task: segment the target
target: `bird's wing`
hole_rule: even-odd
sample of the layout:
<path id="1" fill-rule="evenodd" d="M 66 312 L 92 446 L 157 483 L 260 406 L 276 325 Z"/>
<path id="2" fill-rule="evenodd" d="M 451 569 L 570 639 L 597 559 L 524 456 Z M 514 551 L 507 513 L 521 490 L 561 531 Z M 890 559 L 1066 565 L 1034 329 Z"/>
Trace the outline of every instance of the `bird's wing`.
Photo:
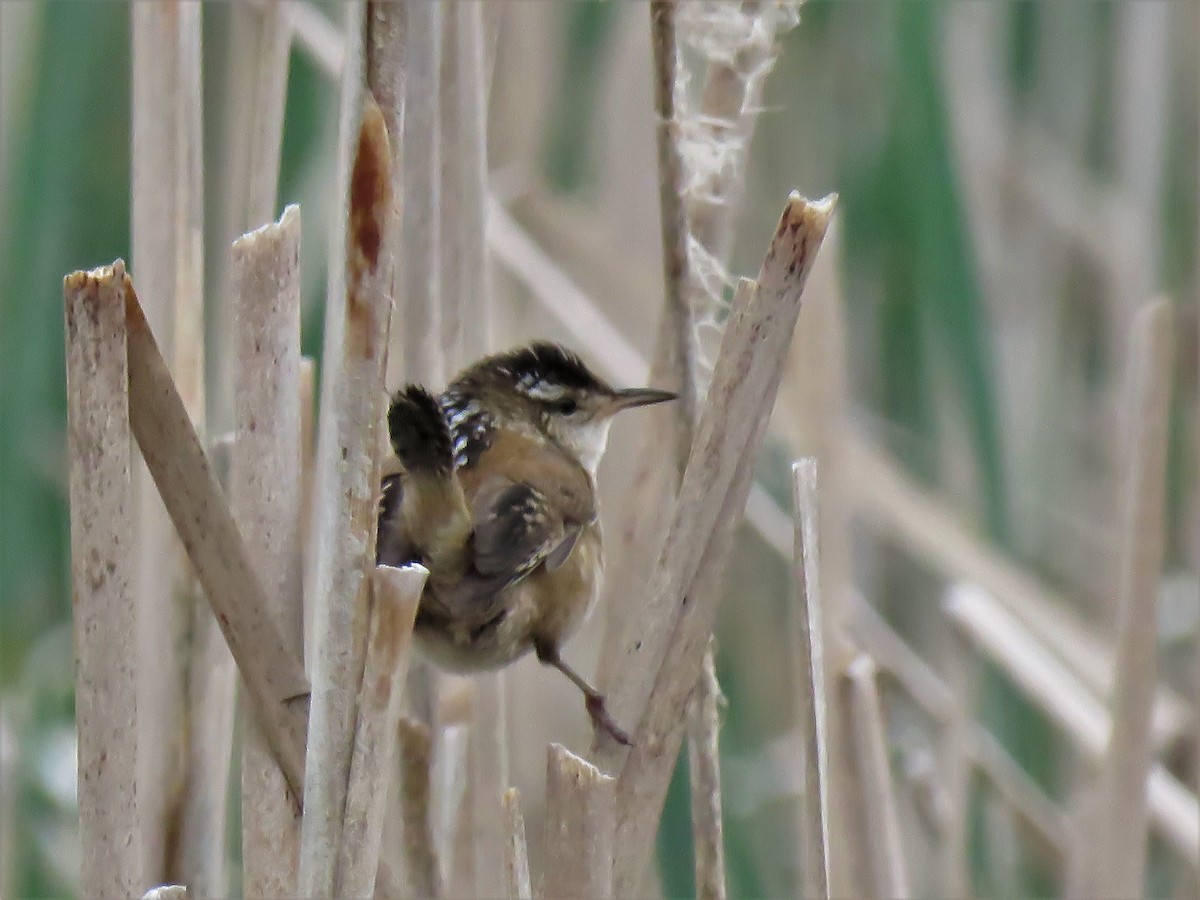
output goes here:
<path id="1" fill-rule="evenodd" d="M 473 498 L 473 558 L 475 571 L 486 580 L 493 580 L 502 587 L 516 583 L 544 563 L 551 569 L 561 566 L 567 559 L 579 535 L 580 525 L 566 520 L 561 511 L 544 493 L 526 483 L 496 477 L 482 485 Z"/>

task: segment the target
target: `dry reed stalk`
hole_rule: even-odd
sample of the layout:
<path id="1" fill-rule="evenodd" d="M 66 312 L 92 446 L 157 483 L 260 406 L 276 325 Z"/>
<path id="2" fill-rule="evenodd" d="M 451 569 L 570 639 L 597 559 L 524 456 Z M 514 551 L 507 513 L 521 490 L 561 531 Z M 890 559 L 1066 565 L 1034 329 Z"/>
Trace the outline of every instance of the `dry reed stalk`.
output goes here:
<path id="1" fill-rule="evenodd" d="M 208 603 L 199 594 L 199 587 L 185 563 L 178 566 L 176 595 L 186 599 L 190 628 L 190 653 L 187 661 L 185 721 L 185 770 L 177 845 L 167 845 L 166 868 L 172 878 L 189 884 L 199 894 L 218 895 L 226 892 L 226 804 L 232 749 L 236 678 L 234 664 Z M 178 81 L 175 94 L 174 239 L 174 346 L 171 353 L 172 369 L 181 397 L 202 441 L 206 433 L 203 249 L 204 214 L 203 205 L 201 63 L 201 10 L 197 4 L 180 4 L 175 20 Z M 176 540 L 171 551 L 182 564 L 183 551 Z"/>
<path id="2" fill-rule="evenodd" d="M 279 0 L 268 0 L 261 8 L 254 59 L 257 66 L 249 104 L 253 112 L 250 123 L 247 168 L 247 223 L 252 228 L 274 220 L 276 208 L 292 31 L 287 22 L 287 4 Z"/>
<path id="3" fill-rule="evenodd" d="M 306 53 L 313 62 L 330 78 L 336 80 L 340 78 L 345 57 L 345 39 L 343 31 L 330 21 L 322 11 L 306 0 L 292 0 L 285 5 L 287 23 L 297 47 Z"/>
<path id="4" fill-rule="evenodd" d="M 454 46 L 446 50 L 456 54 L 456 82 L 458 87 L 457 176 L 459 182 L 458 245 L 463 254 L 459 259 L 464 318 L 462 330 L 463 361 L 473 360 L 491 350 L 494 312 L 490 280 L 490 264 L 486 239 L 488 202 L 487 121 L 487 101 L 491 75 L 490 62 L 494 57 L 495 20 L 490 23 L 493 27 L 492 42 L 488 41 L 484 20 L 485 4 L 480 0 L 455 3 L 456 23 Z M 503 4 L 487 3 L 488 10 Z"/>
<path id="5" fill-rule="evenodd" d="M 847 481 L 854 507 L 884 534 L 899 542 L 910 553 L 953 580 L 979 585 L 1016 616 L 1033 635 L 1083 681 L 1091 695 L 1109 696 L 1113 677 L 1112 652 L 1068 611 L 1069 605 L 962 527 L 943 505 L 913 484 L 885 455 L 856 434 L 847 433 L 842 452 L 844 465 L 855 476 Z M 1191 720 L 1185 702 L 1166 687 L 1158 687 L 1152 723 L 1157 748 L 1176 738 Z"/>
<path id="6" fill-rule="evenodd" d="M 650 6 L 659 184 L 660 215 L 664 274 L 664 332 L 668 346 L 664 370 L 670 386 L 679 392 L 670 415 L 675 424 L 670 483 L 674 495 L 683 476 L 694 435 L 701 386 L 697 365 L 698 346 L 692 307 L 692 279 L 688 250 L 689 230 L 683 195 L 684 165 L 680 151 L 680 123 L 676 109 L 676 93 L 682 83 L 676 35 L 677 3 L 673 0 L 652 0 Z M 726 892 L 720 783 L 718 694 L 711 640 L 701 665 L 701 673 L 686 709 L 689 744 L 689 772 L 697 896 L 723 898 Z"/>
<path id="7" fill-rule="evenodd" d="M 267 614 L 275 621 L 292 658 L 301 659 L 303 639 L 300 541 L 301 481 L 295 476 L 301 469 L 300 344 L 300 209 L 289 205 L 277 223 L 265 225 L 234 242 L 231 253 L 232 290 L 237 328 L 235 413 L 236 429 L 229 490 L 233 513 L 267 591 Z M 299 815 L 287 794 L 286 781 L 253 720 L 245 722 L 241 767 L 243 890 L 247 897 L 294 896 L 299 853 Z"/>
<path id="8" fill-rule="evenodd" d="M 313 357 L 304 356 L 300 358 L 298 389 L 300 417 L 300 509 L 299 540 L 301 549 L 310 548 L 310 538 L 314 481 L 316 430 L 316 366 Z M 310 623 L 314 621 L 310 593 L 303 591 L 302 604 L 302 623 L 308 623 L 309 627 L 303 628 L 303 661 L 306 673 L 310 673 L 315 654 L 316 634 Z"/>
<path id="9" fill-rule="evenodd" d="M 1159 588 L 1166 536 L 1166 469 L 1174 350 L 1172 309 L 1167 301 L 1160 300 L 1145 307 L 1135 318 L 1130 359 L 1129 437 L 1125 485 L 1120 572 L 1120 621 L 1109 735 L 1101 765 L 1099 806 L 1088 869 L 1096 892 L 1110 891 L 1117 896 L 1134 896 L 1144 890 L 1147 840 L 1146 778 L 1155 756 L 1150 726 L 1158 679 L 1157 653 Z"/>
<path id="10" fill-rule="evenodd" d="M 470 830 L 465 815 L 469 791 L 469 752 L 472 735 L 470 730 L 475 700 L 474 679 L 433 671 L 433 688 L 436 693 L 433 721 L 434 734 L 430 805 L 431 820 L 444 894 L 451 897 L 470 893 L 472 889 L 474 855 L 470 846 Z"/>
<path id="11" fill-rule="evenodd" d="M 129 422 L 142 454 L 224 634 L 267 741 L 282 768 L 294 797 L 299 798 L 303 780 L 308 687 L 299 659 L 292 655 L 275 620 L 268 613 L 269 601 L 224 496 L 159 351 L 127 274 L 125 291 L 129 392 Z"/>
<path id="12" fill-rule="evenodd" d="M 714 660 L 714 640 L 710 639 L 710 645 L 704 653 L 699 679 L 689 699 L 685 715 L 687 727 L 691 809 L 696 892 L 699 898 L 723 898 L 727 896 L 726 885 L 721 794 L 720 763 L 718 739 L 720 724 L 719 706 L 723 699 L 716 676 Z"/>
<path id="13" fill-rule="evenodd" d="M 473 853 L 474 893 L 478 896 L 500 896 L 504 891 L 505 833 L 497 812 L 508 778 L 507 681 L 501 673 L 487 673 L 474 676 L 474 699 L 470 724 L 468 753 L 469 807 Z"/>
<path id="14" fill-rule="evenodd" d="M 652 7 L 655 89 L 664 257 L 669 280 L 673 264 L 679 266 L 681 289 L 666 288 L 667 305 L 659 326 L 650 381 L 673 387 L 679 365 L 698 379 L 693 400 L 707 389 L 709 359 L 695 358 L 697 348 L 679 343 L 686 325 L 686 341 L 698 343 L 701 317 L 713 332 L 718 329 L 713 311 L 723 306 L 723 291 L 729 278 L 724 269 L 732 246 L 731 225 L 758 114 L 761 88 L 775 60 L 774 38 L 777 30 L 786 30 L 785 3 L 751 1 L 726 5 L 723 13 L 742 19 L 747 28 L 720 29 L 704 19 L 714 11 L 698 3 Z M 637 576 L 651 567 L 667 526 L 665 512 L 675 485 L 657 463 L 658 454 L 645 452 L 628 490 L 624 507 L 630 511 L 619 532 L 616 556 L 622 561 L 606 592 L 607 623 L 603 639 L 598 680 L 603 686 L 611 676 L 606 665 L 620 643 L 622 626 L 633 614 L 630 604 L 638 594 Z M 687 115 L 676 41 L 689 43 L 708 62 L 698 115 Z M 658 447 L 668 440 L 666 420 L 651 422 L 646 447 Z M 696 421 L 694 402 L 674 422 Z M 675 309 L 671 298 L 681 299 L 686 290 L 686 307 Z M 692 29 L 682 28 L 684 17 L 692 21 Z M 671 14 L 660 22 L 658 13 Z"/>
<path id="15" fill-rule="evenodd" d="M 418 2 L 406 5 L 405 49 L 406 71 L 402 174 L 405 209 L 401 236 L 400 279 L 397 292 L 401 324 L 401 352 L 393 367 L 399 377 L 392 381 L 414 381 L 437 387 L 444 382 L 446 362 L 443 351 L 440 231 L 440 142 L 439 138 L 440 78 L 439 62 L 442 49 L 442 22 L 445 5 L 434 2 Z"/>
<path id="16" fill-rule="evenodd" d="M 951 693 L 948 715 L 941 724 L 940 759 L 946 798 L 946 814 L 936 850 L 943 880 L 942 887 L 948 896 L 969 897 L 973 894 L 970 872 L 970 813 L 972 770 L 969 754 L 971 737 L 976 728 L 975 711 L 978 701 L 978 667 L 970 648 L 954 629 L 946 629 L 940 632 L 944 644 L 944 668 Z"/>
<path id="17" fill-rule="evenodd" d="M 71 547 L 76 667 L 76 703 L 81 879 L 85 892 L 101 897 L 136 897 L 147 879 L 135 778 L 139 731 L 136 716 L 137 687 L 133 541 L 134 504 L 131 481 L 124 296 L 129 283 L 120 260 L 112 266 L 66 276 L 64 284 L 67 377 Z"/>
<path id="18" fill-rule="evenodd" d="M 907 897 L 910 893 L 890 768 L 885 728 L 876 679 L 876 666 L 868 655 L 862 654 L 846 668 L 847 710 L 850 714 L 858 776 L 867 826 L 863 836 L 867 843 L 875 885 L 871 895 L 881 897 Z"/>
<path id="19" fill-rule="evenodd" d="M 548 861 L 544 871 L 541 895 L 547 898 L 583 897 L 606 898 L 614 896 L 615 796 L 613 778 L 556 743 L 548 749 L 546 800 L 545 855 Z"/>
<path id="20" fill-rule="evenodd" d="M 192 175 L 199 175 L 198 141 L 199 81 L 192 82 L 189 60 L 199 61 L 186 47 L 200 36 L 189 25 L 199 12 L 179 1 L 131 6 L 132 51 L 131 218 L 132 261 L 147 299 L 146 313 L 178 380 L 186 407 L 203 434 L 202 343 L 196 346 L 201 265 L 198 228 L 200 193 Z M 185 571 L 183 556 L 144 466 L 135 460 L 134 488 L 138 506 L 136 521 L 138 675 L 138 792 L 143 832 L 135 839 L 144 842 L 148 881 L 166 882 L 169 862 L 165 834 L 177 828 L 180 808 L 171 804 L 179 755 L 194 752 L 183 746 L 188 711 L 183 663 L 176 657 L 175 648 L 187 642 L 194 588 Z"/>
<path id="21" fill-rule="evenodd" d="M 1091 763 L 1098 763 L 1106 749 L 1110 725 L 1108 713 L 1073 673 L 1038 642 L 1022 622 L 987 592 L 967 585 L 957 585 L 943 602 L 947 615 L 977 649 L 1002 668 L 1017 686 L 1070 736 Z M 1145 784 L 1152 825 L 1193 869 L 1200 869 L 1200 806 L 1194 796 L 1159 763 L 1152 764 Z"/>
<path id="22" fill-rule="evenodd" d="M 505 897 L 509 900 L 532 900 L 532 896 L 524 820 L 521 812 L 519 793 L 515 788 L 508 788 L 503 795 L 503 807 L 506 839 L 505 846 L 504 871 Z"/>
<path id="23" fill-rule="evenodd" d="M 803 789 L 800 797 L 798 831 L 800 839 L 799 858 L 803 880 L 801 895 L 809 900 L 829 897 L 829 859 L 828 818 L 829 796 L 827 746 L 827 722 L 830 697 L 827 690 L 819 555 L 817 462 L 810 458 L 794 463 L 792 469 L 793 504 L 795 511 L 793 566 L 794 599 L 788 607 L 792 671 L 790 675 L 795 684 L 799 731 L 802 736 L 803 755 L 799 763 L 803 773 Z"/>
<path id="24" fill-rule="evenodd" d="M 389 140 L 380 107 L 361 91 L 364 6 L 347 5 L 348 42 L 342 82 L 338 180 L 342 213 L 331 253 L 325 344 L 312 545 L 317 558 L 311 584 L 316 626 L 320 630 L 313 670 L 314 687 L 301 840 L 300 891 L 304 896 L 333 894 L 336 862 L 341 849 L 343 816 L 354 742 L 355 706 L 365 660 L 368 624 L 368 572 L 372 569 L 380 479 L 388 332 L 391 312 L 390 260 L 385 243 L 391 212 Z"/>
<path id="25" fill-rule="evenodd" d="M 620 647 L 619 677 L 609 688 L 609 699 L 616 721 L 635 722 L 634 745 L 621 767 L 622 752 L 602 739 L 596 749 L 602 765 L 622 771 L 618 785 L 617 894 L 634 893 L 653 846 L 652 838 L 681 736 L 678 711 L 695 684 L 715 614 L 727 551 L 751 486 L 754 459 L 764 438 L 769 411 L 782 374 L 783 360 L 799 310 L 804 283 L 833 209 L 833 198 L 811 203 L 792 193 L 767 253 L 757 283 L 743 280 L 739 288 L 659 564 L 646 591 L 643 613 Z"/>
<path id="26" fill-rule="evenodd" d="M 398 804 L 393 806 L 393 823 L 402 835 L 403 882 L 409 887 L 406 896 L 423 898 L 441 896 L 440 866 L 432 829 L 430 774 L 432 770 L 433 744 L 431 729 L 422 722 L 402 717 L 398 726 L 397 782 L 401 789 Z"/>
<path id="27" fill-rule="evenodd" d="M 186 885 L 171 884 L 173 885 L 161 885 L 153 888 L 142 895 L 142 900 L 186 900 L 188 893 L 188 889 Z"/>
<path id="28" fill-rule="evenodd" d="M 365 667 L 358 702 L 358 716 L 338 866 L 337 896 L 372 898 L 379 862 L 387 795 L 390 789 L 400 709 L 400 696 L 409 660 L 409 649 L 417 606 L 429 572 L 419 565 L 400 568 L 377 566 L 370 575 L 371 618 Z"/>
<path id="29" fill-rule="evenodd" d="M 969 711 L 974 692 L 968 647 L 946 657 L 957 667 L 962 664 L 962 671 L 950 674 L 955 686 L 953 691 L 922 657 L 908 646 L 861 596 L 852 595 L 850 626 L 854 637 L 873 658 L 881 670 L 895 679 L 898 684 L 939 727 L 963 727 L 963 736 L 951 738 L 952 749 L 978 770 L 1030 827 L 1038 839 L 1060 857 L 1065 855 L 1071 839 L 1067 817 L 1024 772 L 987 730 L 964 715 L 961 722 L 955 722 L 961 710 Z M 957 799 L 951 794 L 945 811 L 944 828 L 952 827 L 955 814 L 965 815 L 965 804 L 956 808 Z M 952 792 L 964 774 L 944 765 L 942 778 Z M 943 862 L 946 868 L 965 865 L 966 851 L 951 853 L 948 849 Z M 960 832 L 945 841 L 965 847 L 965 820 Z M 946 886 L 945 896 L 969 896 L 967 888 Z M 962 873 L 949 880 L 950 884 L 967 884 Z"/>
<path id="30" fill-rule="evenodd" d="M 495 199 L 488 199 L 488 243 L 498 262 L 530 289 L 542 307 L 565 331 L 572 341 L 592 352 L 608 376 L 635 384 L 645 382 L 650 368 L 637 349 L 594 303 L 583 292 Z"/>

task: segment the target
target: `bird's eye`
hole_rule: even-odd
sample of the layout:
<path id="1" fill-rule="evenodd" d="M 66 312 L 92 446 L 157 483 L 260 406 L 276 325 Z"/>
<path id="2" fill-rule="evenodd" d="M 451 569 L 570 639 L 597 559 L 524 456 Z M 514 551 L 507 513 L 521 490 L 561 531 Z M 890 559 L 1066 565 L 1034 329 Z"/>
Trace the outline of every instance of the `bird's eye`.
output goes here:
<path id="1" fill-rule="evenodd" d="M 572 399 L 565 399 L 556 403 L 554 407 L 556 412 L 563 415 L 573 415 L 578 409 L 578 405 L 576 401 Z"/>

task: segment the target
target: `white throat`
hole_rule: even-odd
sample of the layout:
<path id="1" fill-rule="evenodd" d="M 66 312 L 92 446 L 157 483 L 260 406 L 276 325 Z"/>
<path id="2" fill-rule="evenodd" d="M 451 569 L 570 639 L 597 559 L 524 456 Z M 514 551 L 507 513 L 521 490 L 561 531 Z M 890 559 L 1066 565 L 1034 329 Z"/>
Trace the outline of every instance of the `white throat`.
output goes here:
<path id="1" fill-rule="evenodd" d="M 595 480 L 600 461 L 605 451 L 611 419 L 606 418 L 600 421 L 594 421 L 582 426 L 561 428 L 556 436 L 567 449 L 574 453 L 593 480 Z"/>

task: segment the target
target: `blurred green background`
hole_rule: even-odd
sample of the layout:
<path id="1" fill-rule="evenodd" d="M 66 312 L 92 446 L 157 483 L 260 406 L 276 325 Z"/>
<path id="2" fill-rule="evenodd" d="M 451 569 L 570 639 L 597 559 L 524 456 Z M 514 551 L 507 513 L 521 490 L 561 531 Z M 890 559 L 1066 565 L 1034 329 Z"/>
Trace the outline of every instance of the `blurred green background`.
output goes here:
<path id="1" fill-rule="evenodd" d="M 738 226 L 733 272 L 751 274 L 788 188 L 813 196 L 839 191 L 852 391 L 857 418 L 918 480 L 952 501 L 964 520 L 1073 599 L 1087 618 L 1103 625 L 1111 613 L 1094 565 L 1112 551 L 1115 426 L 1125 343 L 1122 288 L 1079 241 L 1045 226 L 1046 213 L 1013 189 L 998 192 L 1004 230 L 982 236 L 969 199 L 978 158 L 963 152 L 973 115 L 952 100 L 966 66 L 978 65 L 1006 117 L 995 124 L 1014 160 L 1039 157 L 1022 145 L 1027 127 L 1044 136 L 1077 184 L 1146 201 L 1146 289 L 1164 291 L 1177 305 L 1180 341 L 1170 454 L 1168 580 L 1183 590 L 1183 623 L 1162 637 L 1169 662 L 1196 628 L 1197 496 L 1197 50 L 1200 21 L 1195 3 L 840 3 L 808 2 L 767 85 Z M 19 898 L 73 893 L 74 759 L 61 279 L 66 272 L 129 257 L 130 16 L 123 3 L 0 2 L 0 747 L 0 894 Z M 637 4 L 578 2 L 559 4 L 512 4 L 502 30 L 493 111 L 493 167 L 548 198 L 616 229 L 625 203 L 641 209 L 655 195 L 652 160 L 614 161 L 626 122 L 646 147 L 650 93 L 623 92 L 629 58 L 648 73 L 644 7 Z M 777 672 L 754 671 L 755 647 L 778 622 L 788 598 L 788 567 L 748 534 L 733 568 L 741 596 L 721 614 L 718 665 L 725 693 L 726 821 L 731 896 L 779 896 L 796 874 L 778 826 L 787 820 L 787 797 L 756 786 L 770 743 L 784 732 L 760 694 Z M 305 204 L 305 352 L 318 352 L 324 238 L 317 222 L 327 204 L 337 91 L 303 53 L 293 50 L 279 198 Z M 865 536 L 855 573 L 868 595 L 902 633 L 917 632 L 940 587 L 935 576 Z M 1056 737 L 997 675 L 989 681 L 985 714 L 1027 769 L 1056 795 Z M 232 16 L 225 3 L 204 8 L 206 164 L 210 218 L 221 202 L 215 187 Z M 660 837 L 663 892 L 672 898 L 693 893 L 684 760 L 673 784 Z M 1024 895 L 1055 890 L 1036 861 L 1020 853 L 1015 876 L 985 852 L 987 823 L 979 816 L 976 863 L 981 893 Z M 990 7 L 993 57 L 964 61 L 955 26 L 973 7 Z M 772 444 L 762 463 L 762 480 L 786 506 L 788 450 Z M 1130 34 L 1160 36 L 1143 54 L 1166 54 L 1155 79 L 1131 67 Z M 1158 135 L 1129 135 L 1140 108 L 1159 109 Z M 1137 8 L 1164 10 L 1166 33 L 1139 28 Z M 620 321 L 630 335 L 650 333 L 654 311 Z M 657 223 L 642 223 L 652 273 Z M 1169 867 L 1151 872 L 1162 892 L 1172 891 Z"/>

